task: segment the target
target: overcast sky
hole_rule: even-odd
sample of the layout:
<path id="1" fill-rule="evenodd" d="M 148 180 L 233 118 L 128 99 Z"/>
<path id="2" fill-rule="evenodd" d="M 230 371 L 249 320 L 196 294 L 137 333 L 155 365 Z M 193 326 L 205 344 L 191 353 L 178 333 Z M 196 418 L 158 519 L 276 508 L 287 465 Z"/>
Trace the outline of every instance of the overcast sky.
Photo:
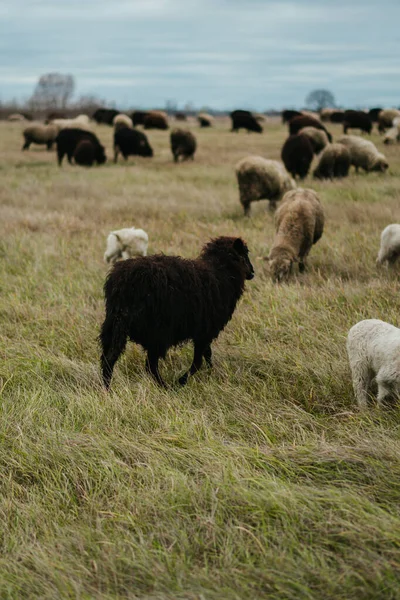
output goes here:
<path id="1" fill-rule="evenodd" d="M 300 107 L 310 90 L 323 87 L 333 91 L 338 104 L 348 106 L 400 105 L 400 0 L 62 0 L 0 0 L 0 100 L 29 97 L 40 74 L 55 71 L 75 75 L 76 95 L 93 94 L 114 102 L 120 107 L 159 107 L 173 99 L 181 106 L 191 101 L 196 107 L 209 106 L 220 109 L 239 107 L 261 110 L 274 107 Z"/>

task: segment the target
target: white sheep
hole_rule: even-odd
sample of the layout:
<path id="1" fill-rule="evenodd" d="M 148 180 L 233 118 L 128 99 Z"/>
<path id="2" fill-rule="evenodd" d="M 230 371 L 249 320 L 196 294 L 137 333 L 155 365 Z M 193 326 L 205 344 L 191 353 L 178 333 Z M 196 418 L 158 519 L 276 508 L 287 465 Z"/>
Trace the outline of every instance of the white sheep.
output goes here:
<path id="1" fill-rule="evenodd" d="M 366 408 L 374 378 L 378 388 L 377 400 L 379 405 L 399 395 L 400 391 L 400 329 L 386 322 L 376 319 L 367 319 L 359 322 L 350 329 L 347 339 L 347 350 L 352 376 L 353 386 L 356 399 L 360 408 Z"/>
<path id="2" fill-rule="evenodd" d="M 123 128 L 127 128 L 132 129 L 133 127 L 132 119 L 127 115 L 122 113 L 120 113 L 114 117 L 113 122 L 114 130 L 117 131 Z"/>
<path id="3" fill-rule="evenodd" d="M 288 191 L 296 188 L 296 184 L 284 167 L 283 163 L 275 160 L 271 160 L 258 156 L 248 156 L 237 163 L 235 169 L 240 195 L 240 201 L 244 209 L 244 215 L 250 214 L 250 204 L 252 202 L 268 198 L 270 210 L 274 210 L 276 206 L 276 202 Z"/>
<path id="4" fill-rule="evenodd" d="M 89 117 L 86 115 L 80 115 L 76 117 L 69 119 L 55 119 L 50 121 L 50 124 L 57 126 L 59 130 L 74 128 L 90 131 L 92 130 Z"/>
<path id="5" fill-rule="evenodd" d="M 393 119 L 393 123 L 391 128 L 387 131 L 383 140 L 385 144 L 389 144 L 393 143 L 400 142 L 400 117 Z"/>
<path id="6" fill-rule="evenodd" d="M 381 239 L 380 248 L 377 259 L 377 265 L 381 265 L 385 263 L 392 266 L 400 255 L 400 224 L 390 224 L 381 232 Z"/>
<path id="7" fill-rule="evenodd" d="M 130 228 L 125 228 L 111 232 L 107 238 L 107 247 L 104 256 L 105 262 L 115 263 L 119 258 L 126 259 L 130 258 L 133 256 L 147 256 L 148 236 L 144 230 L 133 227 Z"/>
<path id="8" fill-rule="evenodd" d="M 337 140 L 337 142 L 343 144 L 349 149 L 351 162 L 355 167 L 356 173 L 360 167 L 367 172 L 375 171 L 384 172 L 389 166 L 386 157 L 378 151 L 376 147 L 373 143 L 358 136 L 348 135 L 344 135 Z"/>

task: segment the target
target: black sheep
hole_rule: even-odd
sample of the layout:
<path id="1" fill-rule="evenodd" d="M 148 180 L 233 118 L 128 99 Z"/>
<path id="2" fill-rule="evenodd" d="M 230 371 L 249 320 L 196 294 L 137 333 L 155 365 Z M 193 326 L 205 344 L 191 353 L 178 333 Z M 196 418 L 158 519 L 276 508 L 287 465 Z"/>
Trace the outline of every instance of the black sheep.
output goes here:
<path id="1" fill-rule="evenodd" d="M 300 133 L 299 134 L 289 136 L 283 146 L 281 153 L 281 157 L 286 169 L 292 176 L 294 179 L 297 175 L 302 179 L 306 177 L 313 159 L 314 153 L 313 146 L 307 135 Z"/>
<path id="2" fill-rule="evenodd" d="M 104 124 L 111 125 L 113 124 L 113 120 L 120 112 L 114 109 L 100 108 L 93 113 L 92 118 L 95 121 L 99 124 Z"/>
<path id="3" fill-rule="evenodd" d="M 347 134 L 348 129 L 359 129 L 363 132 L 370 134 L 372 130 L 372 121 L 370 115 L 362 111 L 354 110 L 346 110 L 344 113 L 343 126 L 343 130 L 344 134 Z"/>
<path id="4" fill-rule="evenodd" d="M 138 125 L 142 125 L 144 124 L 144 120 L 149 113 L 147 112 L 149 111 L 141 111 L 137 110 L 132 112 L 131 117 L 132 123 L 134 127 Z"/>
<path id="5" fill-rule="evenodd" d="M 145 134 L 135 129 L 123 128 L 114 132 L 114 162 L 117 162 L 119 152 L 121 152 L 125 160 L 131 155 L 137 155 L 145 157 L 153 157 L 153 151 Z"/>
<path id="6" fill-rule="evenodd" d="M 194 342 L 194 357 L 190 369 L 179 380 L 181 385 L 186 384 L 189 374 L 194 374 L 201 367 L 203 356 L 210 367 L 212 358 L 211 344 L 231 318 L 237 303 L 244 290 L 245 280 L 254 278 L 254 271 L 248 255 L 248 248 L 241 238 L 219 237 L 206 244 L 197 259 L 186 259 L 175 256 L 156 255 L 117 262 L 105 281 L 106 317 L 101 330 L 100 338 L 102 349 L 101 366 L 104 385 L 109 388 L 115 363 L 125 348 L 128 339 L 139 344 L 147 351 L 146 368 L 161 386 L 165 386 L 158 369 L 159 358 L 165 358 L 169 348 L 190 340 Z"/>
<path id="7" fill-rule="evenodd" d="M 309 127 L 314 127 L 321 130 L 325 131 L 327 135 L 330 143 L 332 140 L 332 136 L 318 119 L 307 115 L 303 115 L 295 117 L 289 121 L 289 131 L 291 135 L 297 134 L 302 128 Z"/>
<path id="8" fill-rule="evenodd" d="M 67 128 L 60 131 L 56 139 L 57 148 L 58 164 L 61 166 L 63 158 L 67 153 L 68 161 L 72 165 L 72 159 L 78 143 L 83 140 L 89 140 L 93 144 L 95 151 L 95 155 L 94 159 L 98 164 L 102 164 L 106 162 L 105 148 L 100 143 L 96 135 L 89 131 L 76 128 Z"/>
<path id="9" fill-rule="evenodd" d="M 248 132 L 253 131 L 253 132 L 262 133 L 263 129 L 255 117 L 250 111 L 242 110 L 236 110 L 232 112 L 231 111 L 230 116 L 232 121 L 232 125 L 231 132 L 238 132 L 242 128 L 247 129 Z"/>

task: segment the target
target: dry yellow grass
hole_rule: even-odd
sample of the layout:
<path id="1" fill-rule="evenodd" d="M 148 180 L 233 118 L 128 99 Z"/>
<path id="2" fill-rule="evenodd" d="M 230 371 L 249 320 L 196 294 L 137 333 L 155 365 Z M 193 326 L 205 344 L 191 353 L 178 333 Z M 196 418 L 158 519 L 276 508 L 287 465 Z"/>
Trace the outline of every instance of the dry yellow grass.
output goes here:
<path id="1" fill-rule="evenodd" d="M 21 124 L 0 124 L 1 392 L 0 417 L 0 598 L 43 598 L 254 599 L 394 599 L 400 597 L 400 453 L 398 412 L 359 414 L 355 406 L 345 348 L 347 329 L 362 318 L 378 318 L 399 324 L 398 269 L 377 271 L 375 263 L 381 229 L 391 222 L 400 222 L 400 146 L 384 147 L 376 134 L 371 139 L 389 156 L 389 174 L 353 175 L 341 182 L 304 182 L 318 191 L 326 213 L 325 234 L 310 254 L 308 271 L 285 286 L 273 285 L 263 262 L 273 239 L 273 220 L 264 201 L 253 205 L 251 219 L 243 219 L 234 173 L 235 162 L 250 153 L 278 159 L 287 129 L 275 121 L 268 122 L 263 135 L 230 134 L 227 121 L 220 121 L 216 130 L 196 130 L 198 149 L 194 163 L 173 165 L 167 132 L 148 132 L 156 157 L 90 169 L 56 165 L 55 154 L 38 148 L 22 153 Z M 111 229 L 132 225 L 144 228 L 150 236 L 149 251 L 195 257 L 206 240 L 217 235 L 240 235 L 247 241 L 256 273 L 231 321 L 214 346 L 215 368 L 199 372 L 184 389 L 159 390 L 145 374 L 143 351 L 131 345 L 117 365 L 110 395 L 100 388 L 97 335 L 103 316 L 102 286 L 106 272 L 103 257 L 106 236 Z M 174 382 L 191 360 L 191 347 L 171 351 L 161 370 L 167 381 Z M 112 130 L 97 126 L 96 131 L 112 157 Z M 330 126 L 335 137 L 339 126 Z"/>

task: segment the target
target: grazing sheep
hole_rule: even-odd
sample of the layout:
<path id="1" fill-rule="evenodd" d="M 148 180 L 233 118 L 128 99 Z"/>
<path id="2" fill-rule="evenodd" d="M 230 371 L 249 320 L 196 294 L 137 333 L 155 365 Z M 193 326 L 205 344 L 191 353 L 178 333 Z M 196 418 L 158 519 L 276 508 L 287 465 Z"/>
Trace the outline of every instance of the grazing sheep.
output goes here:
<path id="1" fill-rule="evenodd" d="M 179 121 L 187 121 L 187 115 L 185 113 L 181 112 L 177 112 L 176 114 L 175 112 L 175 119 Z"/>
<path id="2" fill-rule="evenodd" d="M 389 266 L 394 264 L 400 256 L 400 224 L 390 224 L 381 232 L 381 239 L 380 248 L 377 259 L 377 265 L 381 265 L 385 263 Z"/>
<path id="3" fill-rule="evenodd" d="M 396 118 L 400 117 L 400 110 L 394 109 L 385 109 L 379 112 L 378 119 L 378 129 L 380 133 L 384 133 L 388 129 L 389 129 L 393 126 L 393 122 Z"/>
<path id="4" fill-rule="evenodd" d="M 74 151 L 73 157 L 75 164 L 82 166 L 92 166 L 95 161 L 96 157 L 96 147 L 90 139 L 83 139 L 79 141 Z"/>
<path id="5" fill-rule="evenodd" d="M 132 119 L 128 116 L 125 114 L 121 113 L 117 115 L 116 115 L 113 120 L 114 131 L 124 128 L 132 129 L 133 127 Z"/>
<path id="6" fill-rule="evenodd" d="M 191 367 L 179 380 L 181 385 L 186 384 L 189 375 L 196 373 L 201 366 L 203 357 L 211 367 L 211 344 L 231 318 L 236 305 L 244 290 L 245 281 L 254 278 L 254 271 L 248 255 L 248 249 L 242 238 L 220 237 L 207 243 L 197 259 L 185 259 L 176 256 L 156 255 L 117 262 L 109 274 L 104 287 L 106 303 L 106 315 L 100 335 L 102 349 L 101 366 L 104 385 L 109 388 L 114 365 L 125 348 L 128 339 L 141 345 L 147 352 L 146 368 L 161 386 L 165 386 L 158 369 L 159 358 L 165 358 L 169 348 L 190 340 L 194 342 L 194 357 Z"/>
<path id="7" fill-rule="evenodd" d="M 306 127 L 312 127 L 323 130 L 326 134 L 328 138 L 329 142 L 332 142 L 332 137 L 330 133 L 326 129 L 322 123 L 317 119 L 313 117 L 306 115 L 302 115 L 293 118 L 289 123 L 289 131 L 291 135 L 298 133 L 302 129 Z"/>
<path id="8" fill-rule="evenodd" d="M 348 176 L 351 162 L 350 152 L 347 147 L 339 143 L 328 144 L 319 157 L 319 162 L 313 174 L 314 178 L 327 179 L 339 178 Z"/>
<path id="9" fill-rule="evenodd" d="M 307 255 L 313 246 L 322 236 L 324 224 L 324 212 L 317 195 L 313 190 L 299 188 L 286 193 L 276 214 L 276 235 L 268 257 L 268 261 L 273 280 L 279 282 L 287 280 L 292 272 L 294 263 L 299 262 L 299 272 L 304 272 Z"/>
<path id="10" fill-rule="evenodd" d="M 296 187 L 296 183 L 287 172 L 281 162 L 267 159 L 257 156 L 248 156 L 237 163 L 235 169 L 240 195 L 240 201 L 244 209 L 244 214 L 249 216 L 251 202 L 257 201 L 265 199 L 269 200 L 269 206 L 270 210 L 276 209 L 276 203 L 283 196 L 285 192 Z"/>
<path id="11" fill-rule="evenodd" d="M 145 116 L 143 124 L 144 124 L 144 129 L 155 129 L 166 130 L 169 128 L 167 115 L 161 111 L 151 111 Z"/>
<path id="12" fill-rule="evenodd" d="M 181 129 L 175 128 L 170 135 L 170 139 L 171 149 L 175 162 L 178 162 L 180 156 L 184 160 L 191 158 L 193 161 L 196 148 L 196 139 L 194 135 L 188 130 Z"/>
<path id="13" fill-rule="evenodd" d="M 376 382 L 378 391 L 377 396 L 377 402 L 381 406 L 397 399 L 400 393 L 400 329 L 386 322 L 376 319 L 368 319 L 359 322 L 350 329 L 347 339 L 347 351 L 352 375 L 352 379 L 355 396 L 361 410 L 367 407 L 373 380 Z"/>
<path id="14" fill-rule="evenodd" d="M 232 121 L 232 125 L 231 132 L 238 132 L 242 128 L 247 129 L 247 133 L 253 131 L 253 132 L 262 133 L 263 129 L 259 123 L 257 119 L 250 111 L 242 110 L 236 110 L 232 112 L 231 111 L 230 116 Z"/>
<path id="15" fill-rule="evenodd" d="M 281 157 L 286 169 L 294 179 L 297 175 L 301 179 L 305 178 L 307 175 L 314 156 L 314 152 L 312 144 L 309 138 L 301 132 L 300 134 L 289 136 L 282 147 Z"/>
<path id="16" fill-rule="evenodd" d="M 332 108 L 324 108 L 320 110 L 319 117 L 322 122 L 330 122 L 331 120 L 331 116 L 335 111 L 336 113 L 336 109 Z"/>
<path id="17" fill-rule="evenodd" d="M 49 124 L 52 121 L 56 119 L 66 119 L 68 118 L 66 114 L 60 111 L 55 111 L 48 113 L 45 122 L 45 124 Z"/>
<path id="18" fill-rule="evenodd" d="M 347 134 L 348 129 L 358 129 L 363 132 L 370 134 L 372 130 L 372 121 L 369 115 L 363 111 L 355 110 L 346 110 L 344 113 L 343 126 L 343 130 L 344 134 Z"/>
<path id="19" fill-rule="evenodd" d="M 373 143 L 358 136 L 345 135 L 337 140 L 339 143 L 343 144 L 349 149 L 351 160 L 351 164 L 355 166 L 356 173 L 360 167 L 367 172 L 377 171 L 380 172 L 385 172 L 389 166 L 386 157 L 381 153 L 377 149 Z"/>
<path id="20" fill-rule="evenodd" d="M 212 127 L 214 123 L 214 118 L 210 115 L 207 113 L 198 113 L 197 119 L 201 128 Z"/>
<path id="21" fill-rule="evenodd" d="M 91 132 L 76 128 L 74 129 L 67 128 L 60 131 L 56 139 L 57 147 L 58 164 L 61 166 L 63 158 L 67 153 L 68 161 L 72 165 L 72 159 L 79 142 L 83 140 L 88 140 L 93 144 L 95 151 L 94 161 L 100 164 L 106 163 L 106 158 L 104 146 L 101 145 L 96 135 Z"/>
<path id="22" fill-rule="evenodd" d="M 134 155 L 146 157 L 153 157 L 153 151 L 148 141 L 147 137 L 143 132 L 133 129 L 124 128 L 114 132 L 114 161 L 116 164 L 120 151 L 126 161 L 129 156 Z"/>
<path id="23" fill-rule="evenodd" d="M 92 119 L 99 124 L 104 124 L 111 125 L 113 124 L 113 120 L 120 112 L 114 109 L 100 108 L 92 114 Z"/>
<path id="24" fill-rule="evenodd" d="M 46 145 L 48 150 L 51 150 L 54 143 L 57 137 L 59 130 L 57 126 L 53 125 L 45 125 L 41 123 L 32 123 L 24 129 L 23 134 L 24 140 L 24 144 L 22 150 L 28 149 L 32 143 L 40 145 Z"/>
<path id="25" fill-rule="evenodd" d="M 107 247 L 104 256 L 105 262 L 113 264 L 120 258 L 125 260 L 134 256 L 147 256 L 148 236 L 144 230 L 132 227 L 130 228 L 125 228 L 111 232 L 107 238 Z"/>
<path id="26" fill-rule="evenodd" d="M 288 109 L 287 110 L 283 110 L 281 114 L 282 119 L 282 123 L 284 124 L 288 122 L 292 119 L 297 116 L 301 116 L 304 114 L 301 112 L 296 110 L 292 110 Z"/>
<path id="27" fill-rule="evenodd" d="M 306 135 L 309 139 L 313 148 L 314 153 L 318 154 L 329 144 L 329 140 L 326 132 L 321 129 L 315 128 L 317 127 L 312 127 L 308 126 L 300 129 L 299 133 Z"/>

